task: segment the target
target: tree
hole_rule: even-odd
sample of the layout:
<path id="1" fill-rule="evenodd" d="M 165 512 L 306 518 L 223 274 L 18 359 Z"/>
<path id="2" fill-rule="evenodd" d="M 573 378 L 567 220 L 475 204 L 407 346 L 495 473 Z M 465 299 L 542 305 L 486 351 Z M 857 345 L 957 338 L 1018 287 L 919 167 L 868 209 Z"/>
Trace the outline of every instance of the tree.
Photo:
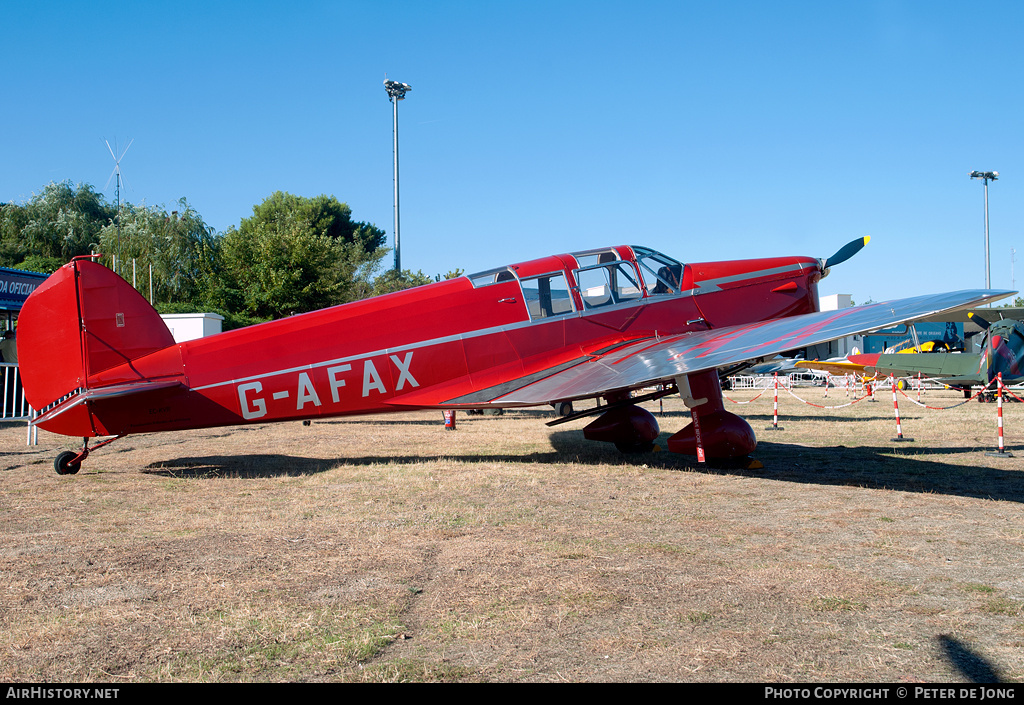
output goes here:
<path id="1" fill-rule="evenodd" d="M 442 276 L 443 275 L 435 275 L 435 282 L 439 282 L 443 279 L 448 280 L 462 276 L 466 273 L 462 268 L 457 268 L 454 270 L 450 270 Z"/>
<path id="2" fill-rule="evenodd" d="M 220 291 L 222 307 L 262 318 L 274 318 L 313 310 L 362 298 L 371 290 L 369 282 L 387 251 L 383 246 L 385 233 L 373 225 L 352 221 L 350 208 L 333 197 L 319 196 L 311 199 L 277 191 L 253 209 L 253 216 L 242 220 L 238 228 L 229 228 L 223 239 L 224 285 Z"/>
<path id="3" fill-rule="evenodd" d="M 389 269 L 376 277 L 373 282 L 372 296 L 377 296 L 431 283 L 432 279 L 421 271 L 414 273 L 407 269 L 397 273 L 395 269 Z"/>
<path id="4" fill-rule="evenodd" d="M 119 213 L 88 185 L 65 182 L 50 184 L 25 204 L 0 203 L 0 265 L 51 273 L 75 256 L 101 252 L 104 264 L 113 267 L 116 255 L 118 272 L 131 282 L 134 262 L 138 290 L 148 296 L 151 266 L 154 304 L 162 310 L 200 309 L 215 311 L 230 318 L 234 326 L 311 310 L 430 283 L 432 279 L 421 271 L 379 271 L 387 253 L 385 232 L 371 224 L 353 220 L 350 207 L 331 196 L 302 197 L 278 191 L 253 208 L 253 215 L 222 235 L 214 232 L 183 197 L 173 209 L 123 203 Z M 446 279 L 463 275 L 461 268 L 442 275 Z"/>
<path id="5" fill-rule="evenodd" d="M 122 204 L 119 227 L 112 221 L 104 227 L 100 235 L 101 249 L 104 253 L 120 252 L 117 270 L 131 281 L 133 262 L 138 268 L 138 288 L 146 294 L 149 281 L 149 267 L 152 266 L 154 303 L 189 303 L 200 306 L 210 303 L 210 292 L 217 287 L 220 280 L 220 239 L 183 197 L 178 202 L 177 209 L 169 213 L 163 208 Z"/>
<path id="6" fill-rule="evenodd" d="M 334 240 L 357 245 L 364 253 L 372 253 L 384 246 L 386 235 L 384 231 L 370 224 L 352 221 L 350 207 L 333 196 L 320 195 L 312 198 L 308 198 L 278 191 L 253 208 L 253 216 L 242 221 L 240 230 L 264 224 L 271 226 L 288 222 L 302 222 L 309 232 Z"/>
<path id="7" fill-rule="evenodd" d="M 65 264 L 63 258 L 49 257 L 45 257 L 38 255 L 29 255 L 20 262 L 14 265 L 14 269 L 45 274 L 51 274 Z"/>
<path id="8" fill-rule="evenodd" d="M 100 232 L 114 217 L 116 210 L 87 184 L 72 185 L 69 180 L 59 183 L 50 183 L 24 205 L 6 204 L 0 210 L 0 266 L 16 266 L 32 255 L 63 264 L 76 256 L 88 254 L 99 247 Z"/>

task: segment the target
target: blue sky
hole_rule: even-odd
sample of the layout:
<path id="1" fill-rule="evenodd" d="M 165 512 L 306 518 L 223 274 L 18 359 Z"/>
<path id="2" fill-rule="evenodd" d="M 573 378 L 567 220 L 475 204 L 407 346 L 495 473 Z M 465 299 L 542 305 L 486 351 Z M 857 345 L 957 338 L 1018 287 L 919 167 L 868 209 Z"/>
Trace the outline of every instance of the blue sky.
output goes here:
<path id="1" fill-rule="evenodd" d="M 611 244 L 646 244 L 686 262 L 795 254 L 825 257 L 856 236 L 872 235 L 871 245 L 824 280 L 820 293 L 850 293 L 857 302 L 984 286 L 983 185 L 967 177 L 972 169 L 1000 171 L 1001 179 L 990 186 L 992 286 L 1011 289 L 1011 248 L 1020 248 L 1013 278 L 1024 280 L 1022 102 L 1024 2 L 639 2 L 499 1 L 457 2 L 17 2 L 2 0 L 4 99 L 0 117 L 0 201 L 23 202 L 51 181 L 86 182 L 114 199 L 113 162 L 103 141 L 131 146 L 122 163 L 126 200 L 171 208 L 183 196 L 218 232 L 238 223 L 276 189 L 303 195 L 332 194 L 351 205 L 354 217 L 392 232 L 392 111 L 382 84 L 386 76 L 413 86 L 399 108 L 403 267 L 434 275 L 459 266 L 470 272 L 543 255 Z"/>

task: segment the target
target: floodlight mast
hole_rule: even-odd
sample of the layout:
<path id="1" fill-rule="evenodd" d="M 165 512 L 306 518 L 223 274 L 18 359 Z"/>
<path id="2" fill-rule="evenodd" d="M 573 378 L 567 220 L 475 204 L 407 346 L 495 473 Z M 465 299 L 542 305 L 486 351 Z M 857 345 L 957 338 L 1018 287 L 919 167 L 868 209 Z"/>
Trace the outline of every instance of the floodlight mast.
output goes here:
<path id="1" fill-rule="evenodd" d="M 399 185 L 398 127 L 398 101 L 404 100 L 406 94 L 412 88 L 407 84 L 385 79 L 384 86 L 393 106 L 393 148 L 394 170 L 394 239 L 395 243 L 394 260 L 394 269 L 396 273 L 401 273 L 400 242 Z"/>
<path id="2" fill-rule="evenodd" d="M 984 216 L 985 238 L 985 268 L 986 272 L 985 283 L 986 288 L 991 288 L 990 279 L 990 259 L 989 236 L 988 188 L 989 180 L 993 181 L 998 180 L 998 172 L 994 171 L 975 171 L 968 172 L 971 179 L 982 179 L 984 184 Z"/>

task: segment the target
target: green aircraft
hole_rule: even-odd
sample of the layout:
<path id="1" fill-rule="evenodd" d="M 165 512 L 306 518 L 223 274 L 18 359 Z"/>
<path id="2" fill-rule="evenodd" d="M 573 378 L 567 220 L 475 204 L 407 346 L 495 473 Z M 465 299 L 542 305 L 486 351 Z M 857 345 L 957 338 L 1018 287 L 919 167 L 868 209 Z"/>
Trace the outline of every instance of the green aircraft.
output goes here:
<path id="1" fill-rule="evenodd" d="M 972 386 L 979 385 L 987 388 L 1001 372 L 1004 385 L 1024 381 L 1024 325 L 1019 321 L 1006 319 L 991 323 L 972 312 L 969 318 L 982 328 L 985 336 L 981 344 L 982 350 L 979 354 L 956 352 L 908 352 L 849 355 L 847 372 L 861 371 L 866 375 L 922 376 L 934 379 L 950 386 L 963 389 L 968 395 Z"/>

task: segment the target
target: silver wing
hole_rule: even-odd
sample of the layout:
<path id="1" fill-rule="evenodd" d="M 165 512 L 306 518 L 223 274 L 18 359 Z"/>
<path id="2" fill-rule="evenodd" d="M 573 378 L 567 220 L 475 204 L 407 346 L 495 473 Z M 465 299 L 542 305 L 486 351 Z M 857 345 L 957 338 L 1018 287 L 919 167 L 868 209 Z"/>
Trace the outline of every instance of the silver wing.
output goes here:
<path id="1" fill-rule="evenodd" d="M 966 290 L 941 294 L 928 295 L 831 311 L 806 314 L 780 319 L 646 340 L 621 347 L 601 356 L 585 359 L 567 368 L 556 369 L 541 378 L 537 375 L 504 384 L 491 395 L 474 395 L 474 402 L 497 406 L 526 406 L 593 397 L 611 392 L 646 387 L 672 380 L 678 376 L 736 364 L 774 354 L 905 323 L 935 315 L 978 305 L 1012 295 L 1014 291 L 990 290 Z M 466 404 L 467 398 L 449 400 L 449 404 Z"/>

